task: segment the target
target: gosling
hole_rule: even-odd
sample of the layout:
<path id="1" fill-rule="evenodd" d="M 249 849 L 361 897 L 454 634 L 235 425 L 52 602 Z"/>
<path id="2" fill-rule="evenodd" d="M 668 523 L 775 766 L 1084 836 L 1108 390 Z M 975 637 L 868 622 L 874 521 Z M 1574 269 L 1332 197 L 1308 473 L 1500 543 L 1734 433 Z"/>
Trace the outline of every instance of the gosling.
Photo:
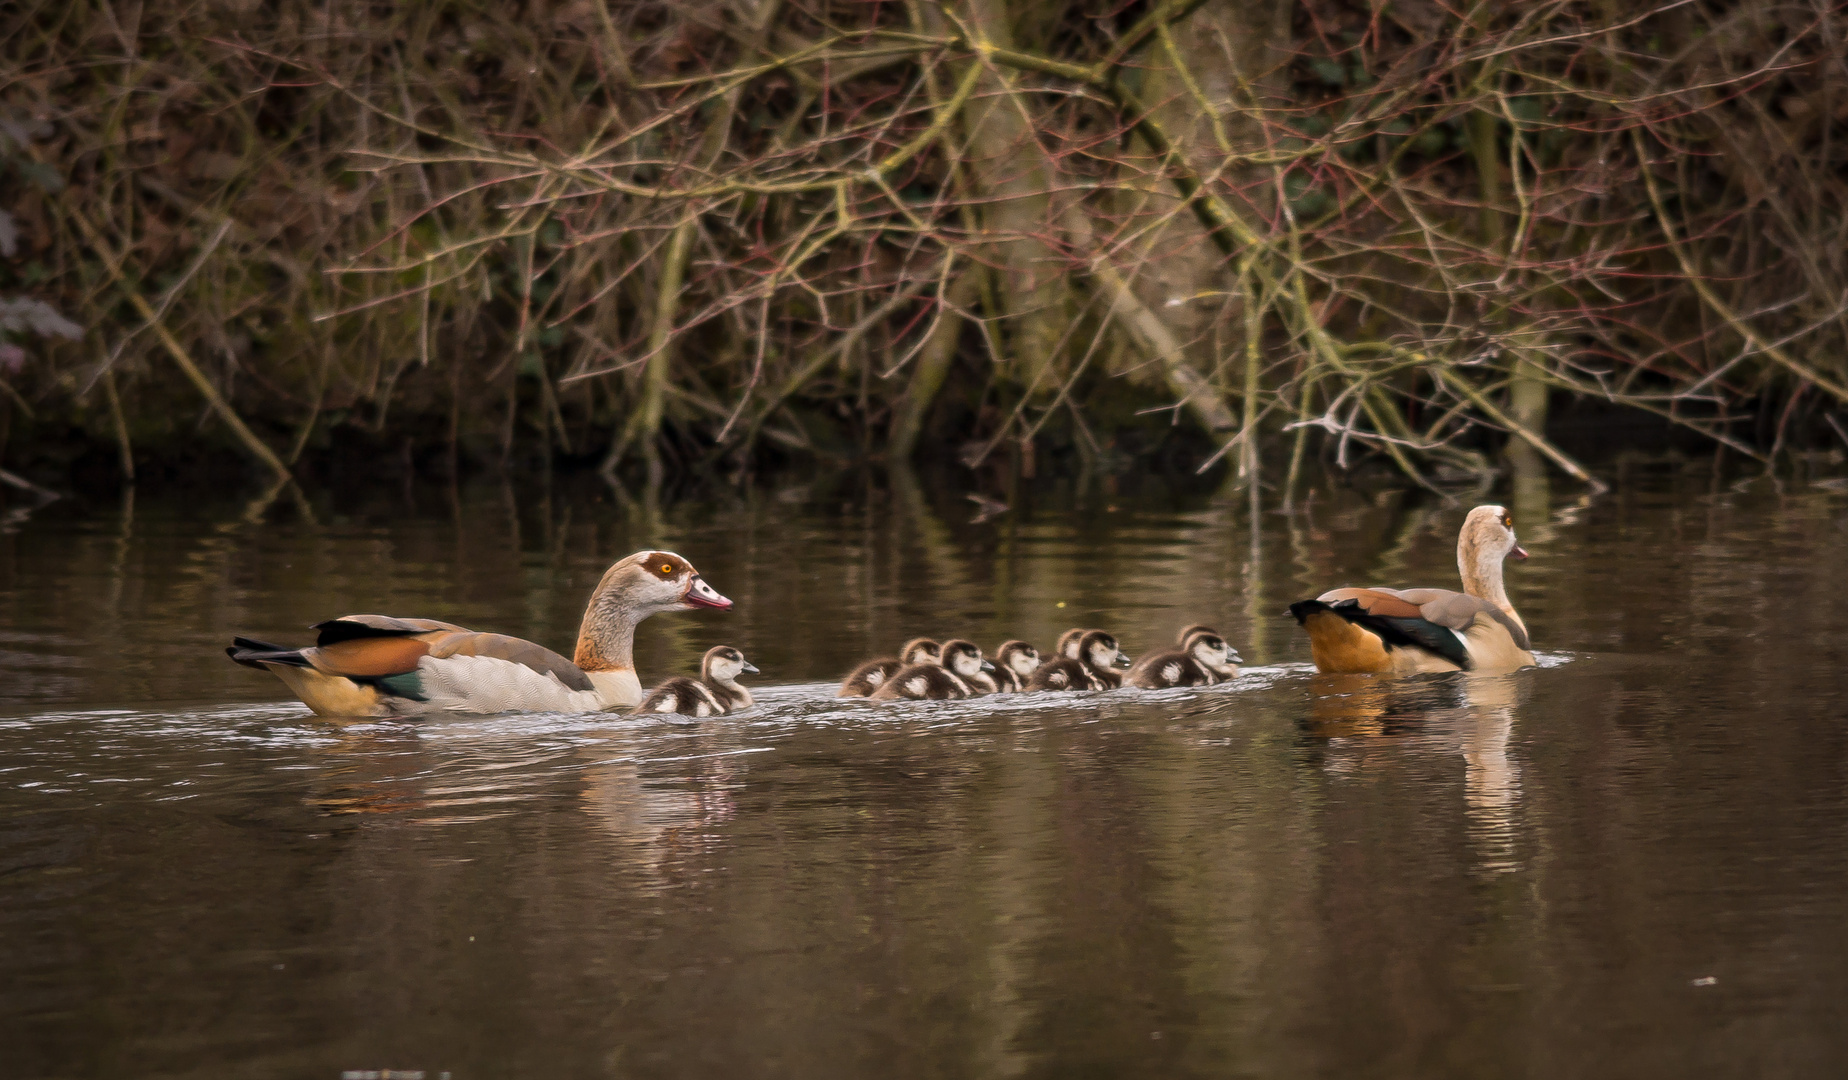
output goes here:
<path id="1" fill-rule="evenodd" d="M 735 681 L 740 673 L 758 673 L 759 669 L 748 662 L 739 650 L 726 646 L 717 646 L 704 653 L 699 680 L 680 675 L 666 680 L 649 693 L 630 715 L 649 713 L 675 713 L 698 717 L 721 716 L 747 709 L 754 703 L 750 692 Z"/>
<path id="2" fill-rule="evenodd" d="M 1201 624 L 1195 624 L 1184 627 L 1176 636 L 1176 645 L 1184 650 L 1190 638 L 1197 633 L 1219 634 L 1215 628 Z"/>
<path id="3" fill-rule="evenodd" d="M 1101 690 L 1111 688 L 1121 683 L 1115 669 L 1126 668 L 1130 666 L 1113 635 L 1099 629 L 1084 633 L 1079 641 L 1079 659 L 1061 656 L 1048 661 L 1035 670 L 1024 688 L 1028 691 L 1061 690 Z M 1107 672 L 1113 679 L 1108 684 L 1101 676 Z"/>
<path id="4" fill-rule="evenodd" d="M 1088 628 L 1080 627 L 1074 627 L 1063 633 L 1056 642 L 1054 654 L 1056 658 L 1061 657 L 1075 660 L 1080 659 L 1079 644 L 1084 635 L 1089 632 Z"/>
<path id="5" fill-rule="evenodd" d="M 941 647 L 935 640 L 919 638 L 906 643 L 897 657 L 888 657 L 868 661 L 858 666 L 845 678 L 836 697 L 866 697 L 871 695 L 895 673 L 902 668 L 919 664 L 936 664 L 940 662 Z"/>
<path id="6" fill-rule="evenodd" d="M 1002 644 L 997 651 L 995 662 L 997 670 L 996 681 L 1001 692 L 1019 692 L 1024 689 L 1026 682 L 1041 663 L 1041 656 L 1032 644 L 1019 640 L 1011 640 Z"/>
<path id="7" fill-rule="evenodd" d="M 1124 679 L 1126 685 L 1147 689 L 1209 685 L 1232 678 L 1238 672 L 1235 662 L 1242 658 L 1218 634 L 1205 630 L 1197 630 L 1186 638 L 1186 647 L 1181 650 L 1170 650 L 1144 655 L 1133 664 Z"/>
<path id="8" fill-rule="evenodd" d="M 961 699 L 992 691 L 995 666 L 983 657 L 980 648 L 971 642 L 959 639 L 947 642 L 940 648 L 940 664 L 922 663 L 908 665 L 889 677 L 868 697 L 873 700 L 946 700 Z"/>

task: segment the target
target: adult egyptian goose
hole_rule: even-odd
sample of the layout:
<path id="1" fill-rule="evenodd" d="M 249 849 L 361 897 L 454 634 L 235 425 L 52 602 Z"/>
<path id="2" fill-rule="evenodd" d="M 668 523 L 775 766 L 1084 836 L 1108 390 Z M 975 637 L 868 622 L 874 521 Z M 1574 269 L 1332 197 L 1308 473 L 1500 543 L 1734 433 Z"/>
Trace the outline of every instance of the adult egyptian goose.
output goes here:
<path id="1" fill-rule="evenodd" d="M 235 662 L 275 673 L 315 713 L 331 716 L 387 716 L 445 712 L 484 713 L 527 711 L 589 712 L 636 705 L 644 696 L 631 659 L 635 626 L 656 612 L 731 607 L 733 602 L 713 590 L 684 558 L 667 551 L 643 551 L 619 560 L 603 575 L 586 608 L 573 661 L 532 642 L 504 635 L 477 632 L 443 621 L 354 614 L 314 624 L 320 634 L 314 647 L 296 649 L 240 637 L 226 651 Z"/>
<path id="2" fill-rule="evenodd" d="M 740 674 L 759 672 L 738 649 L 727 646 L 717 646 L 704 653 L 699 679 L 677 676 L 666 680 L 649 693 L 632 713 L 675 713 L 700 717 L 726 715 L 749 708 L 754 703 L 750 692 L 735 681 Z"/>
<path id="3" fill-rule="evenodd" d="M 943 700 L 964 698 L 993 691 L 994 664 L 983 658 L 980 648 L 971 642 L 959 639 L 945 642 L 941 650 L 941 662 L 912 664 L 901 669 L 869 696 L 873 700 Z"/>
<path id="4" fill-rule="evenodd" d="M 995 660 L 997 685 L 1001 692 L 1017 692 L 1023 689 L 1026 681 L 1041 663 L 1041 657 L 1036 648 L 1028 642 L 1017 640 L 1010 640 L 1003 643 L 997 651 Z"/>
<path id="5" fill-rule="evenodd" d="M 1148 689 L 1184 686 L 1211 685 L 1237 675 L 1236 663 L 1241 659 L 1222 637 L 1206 628 L 1188 628 L 1194 632 L 1184 637 L 1182 649 L 1157 652 L 1138 658 L 1124 677 L 1124 685 Z"/>
<path id="6" fill-rule="evenodd" d="M 900 669 L 908 665 L 939 662 L 941 647 L 938 642 L 925 638 L 919 638 L 905 643 L 897 656 L 870 660 L 856 667 L 843 681 L 836 697 L 868 697 Z"/>
<path id="7" fill-rule="evenodd" d="M 1120 686 L 1120 676 L 1112 668 L 1128 668 L 1131 662 L 1122 653 L 1114 636 L 1104 631 L 1092 630 L 1084 633 L 1078 641 L 1079 659 L 1061 655 L 1043 663 L 1033 672 L 1023 688 L 1027 691 L 1064 690 L 1101 690 Z M 1113 678 L 1107 682 L 1103 677 L 1106 673 Z"/>
<path id="8" fill-rule="evenodd" d="M 1508 599 L 1503 582 L 1503 559 L 1525 559 L 1528 555 L 1517 543 L 1510 514 L 1500 505 L 1484 505 L 1470 511 L 1459 534 L 1458 563 L 1465 592 L 1435 589 L 1340 588 L 1292 605 L 1290 611 L 1309 634 L 1314 662 L 1320 672 L 1404 674 L 1462 670 L 1493 671 L 1514 669 L 1536 663 L 1527 630 Z"/>

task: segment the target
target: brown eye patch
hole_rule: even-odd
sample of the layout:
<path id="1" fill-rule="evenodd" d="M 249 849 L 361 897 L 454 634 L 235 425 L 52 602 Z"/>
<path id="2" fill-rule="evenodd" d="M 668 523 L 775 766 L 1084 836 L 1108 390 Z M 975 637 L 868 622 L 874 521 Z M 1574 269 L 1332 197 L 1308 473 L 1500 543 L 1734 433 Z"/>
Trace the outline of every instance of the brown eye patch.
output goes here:
<path id="1" fill-rule="evenodd" d="M 690 569 L 689 565 L 683 560 L 669 553 L 655 552 L 648 555 L 643 561 L 644 567 L 663 579 L 670 579 Z"/>

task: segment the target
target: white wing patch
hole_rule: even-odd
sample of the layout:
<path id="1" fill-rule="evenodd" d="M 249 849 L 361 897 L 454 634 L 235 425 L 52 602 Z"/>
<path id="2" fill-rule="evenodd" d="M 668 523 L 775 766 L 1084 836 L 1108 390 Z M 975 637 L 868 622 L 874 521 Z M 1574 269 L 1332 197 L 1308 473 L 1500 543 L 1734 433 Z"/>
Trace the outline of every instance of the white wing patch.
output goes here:
<path id="1" fill-rule="evenodd" d="M 1179 681 L 1182 671 L 1182 666 L 1177 662 L 1170 662 L 1161 669 L 1160 677 L 1163 682 L 1173 685 Z"/>
<path id="2" fill-rule="evenodd" d="M 907 693 L 916 696 L 922 696 L 928 691 L 928 680 L 922 676 L 918 676 L 907 681 L 904 688 Z"/>
<path id="3" fill-rule="evenodd" d="M 564 686 L 555 676 L 497 657 L 456 655 L 444 658 L 422 657 L 417 664 L 427 701 L 414 704 L 417 712 L 455 712 L 489 714 L 507 712 L 593 712 L 605 708 L 596 691 L 574 691 Z"/>

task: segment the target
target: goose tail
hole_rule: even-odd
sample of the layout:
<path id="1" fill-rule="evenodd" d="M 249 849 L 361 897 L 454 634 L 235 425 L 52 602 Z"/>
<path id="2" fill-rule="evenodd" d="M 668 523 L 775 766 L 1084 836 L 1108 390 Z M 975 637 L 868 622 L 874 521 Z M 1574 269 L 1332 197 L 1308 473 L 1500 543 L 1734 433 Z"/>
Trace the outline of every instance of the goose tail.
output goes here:
<path id="1" fill-rule="evenodd" d="M 225 649 L 230 659 L 241 665 L 261 670 L 270 664 L 281 664 L 298 667 L 312 667 L 300 649 L 291 649 L 284 646 L 240 636 L 234 637 L 232 645 Z"/>

